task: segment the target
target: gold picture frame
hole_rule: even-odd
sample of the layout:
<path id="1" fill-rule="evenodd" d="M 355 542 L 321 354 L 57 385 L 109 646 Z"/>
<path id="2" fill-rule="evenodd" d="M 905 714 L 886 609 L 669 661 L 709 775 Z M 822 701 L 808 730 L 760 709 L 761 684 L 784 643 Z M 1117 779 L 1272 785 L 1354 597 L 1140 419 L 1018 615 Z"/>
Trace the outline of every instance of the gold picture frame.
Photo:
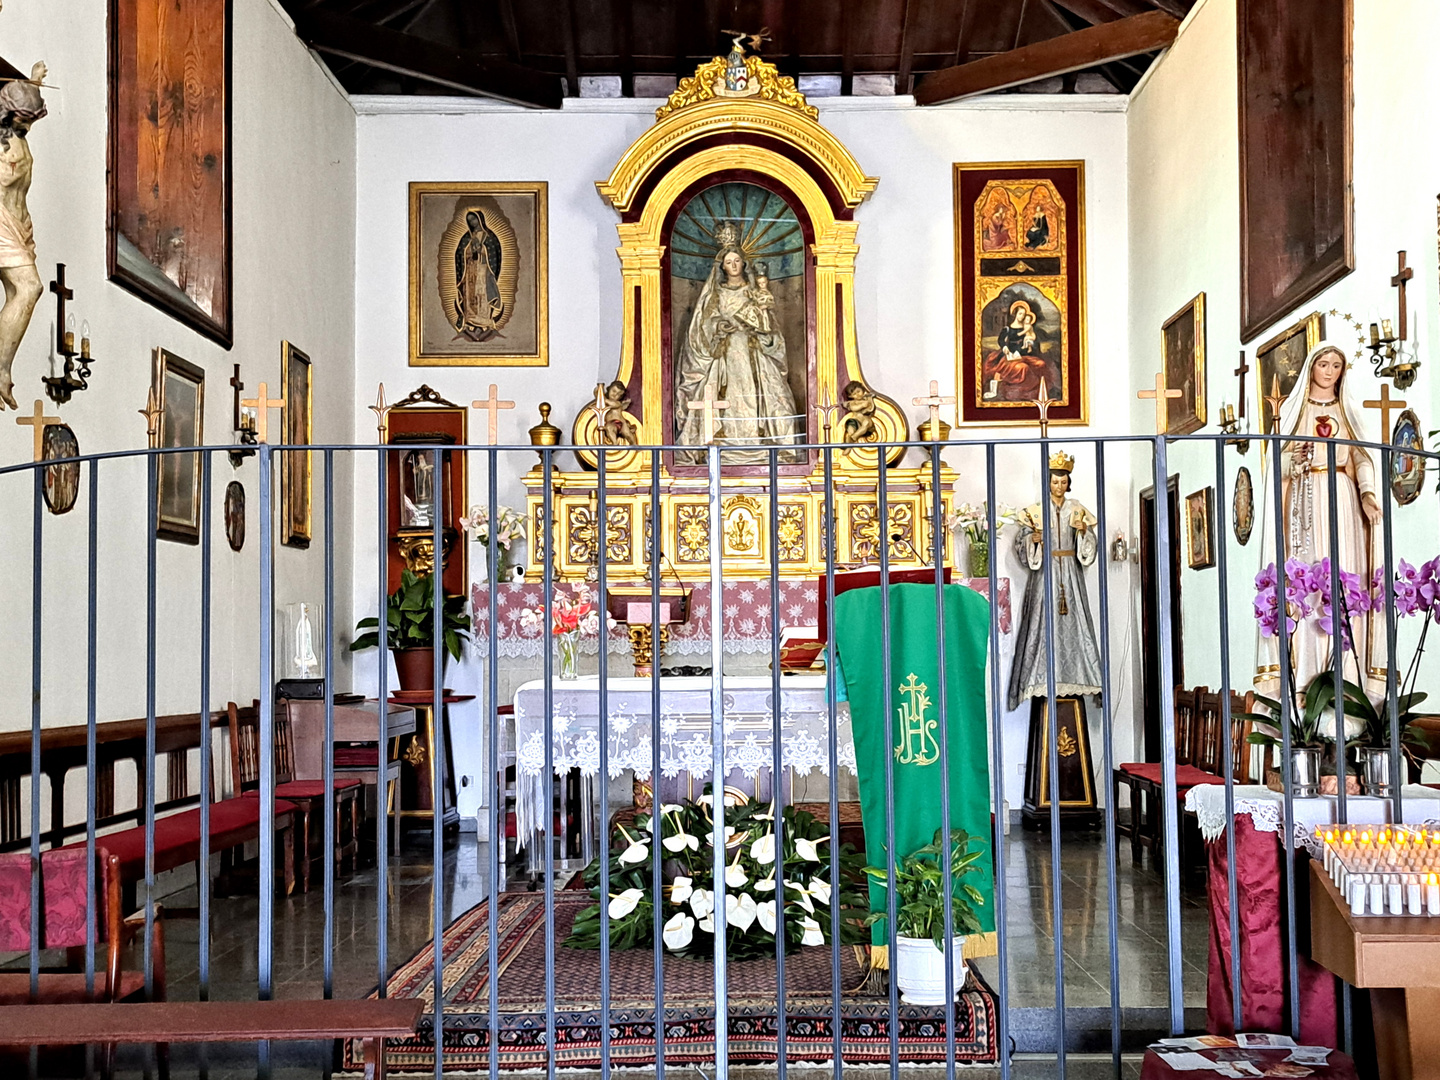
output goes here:
<path id="1" fill-rule="evenodd" d="M 1163 369 L 1167 387 L 1181 390 L 1181 397 L 1171 401 L 1168 414 L 1166 435 L 1179 436 L 1203 429 L 1207 420 L 1205 349 L 1206 324 L 1205 315 L 1205 293 L 1201 292 L 1184 305 L 1162 324 L 1161 344 Z"/>
<path id="2" fill-rule="evenodd" d="M 409 365 L 413 367 L 442 366 L 548 366 L 548 182 L 412 182 L 409 187 Z"/>
<path id="3" fill-rule="evenodd" d="M 162 448 L 203 446 L 204 392 L 205 374 L 203 370 L 162 348 L 155 348 L 153 356 L 153 395 L 159 411 L 156 446 Z M 194 545 L 199 543 L 201 507 L 201 454 L 162 454 L 157 463 L 156 538 Z"/>
<path id="4" fill-rule="evenodd" d="M 1325 338 L 1325 316 L 1317 311 L 1289 326 L 1260 345 L 1255 351 L 1257 415 L 1261 418 L 1260 433 L 1265 434 L 1270 432 L 1272 418 L 1270 405 L 1266 399 L 1278 374 L 1280 382 L 1280 393 L 1282 398 L 1288 397 L 1298 378 L 1307 357 Z"/>
<path id="5" fill-rule="evenodd" d="M 308 450 L 301 452 L 287 449 L 280 452 L 281 530 L 281 545 L 305 549 L 311 543 L 313 494 L 313 453 Z M 280 443 L 282 447 L 307 446 L 313 442 L 313 363 L 308 355 L 288 341 L 282 341 L 281 360 L 281 381 L 283 389 L 282 432 Z"/>
<path id="6" fill-rule="evenodd" d="M 1201 570 L 1214 567 L 1215 561 L 1213 517 L 1214 487 L 1207 487 L 1186 496 L 1186 526 L 1188 545 L 1188 567 L 1193 570 Z"/>

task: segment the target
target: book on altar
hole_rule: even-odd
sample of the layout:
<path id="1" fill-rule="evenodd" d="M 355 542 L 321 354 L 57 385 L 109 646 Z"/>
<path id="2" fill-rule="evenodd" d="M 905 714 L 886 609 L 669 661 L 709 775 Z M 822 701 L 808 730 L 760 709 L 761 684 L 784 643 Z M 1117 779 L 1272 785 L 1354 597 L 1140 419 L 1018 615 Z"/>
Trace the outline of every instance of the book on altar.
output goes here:
<path id="1" fill-rule="evenodd" d="M 881 571 L 877 565 L 834 572 L 834 595 L 838 597 L 849 590 L 881 585 Z M 890 584 L 914 583 L 934 585 L 937 576 L 933 567 L 889 570 L 888 579 Z M 826 577 L 822 574 L 817 580 L 818 616 L 817 637 L 822 644 L 827 641 L 829 621 L 828 614 L 829 601 Z M 950 567 L 944 567 L 942 574 L 943 584 L 951 584 L 952 572 Z"/>
<path id="2" fill-rule="evenodd" d="M 824 670 L 824 660 L 821 654 L 825 644 L 819 635 L 818 627 L 813 625 L 782 627 L 780 634 L 780 667 L 782 671 L 795 671 Z"/>

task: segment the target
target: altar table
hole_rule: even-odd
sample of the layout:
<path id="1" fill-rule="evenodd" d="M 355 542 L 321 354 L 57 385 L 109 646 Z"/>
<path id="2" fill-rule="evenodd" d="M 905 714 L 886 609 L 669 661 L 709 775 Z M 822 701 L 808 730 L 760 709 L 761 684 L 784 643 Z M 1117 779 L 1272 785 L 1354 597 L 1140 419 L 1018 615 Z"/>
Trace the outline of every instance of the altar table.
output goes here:
<path id="1" fill-rule="evenodd" d="M 1286 972 L 1284 873 L 1283 794 L 1257 785 L 1236 785 L 1234 829 L 1241 962 L 1242 1030 L 1284 1032 L 1289 981 Z M 1210 931 L 1207 989 L 1208 1031 L 1219 1034 L 1233 1034 L 1228 875 L 1224 785 L 1213 784 L 1193 788 L 1187 793 L 1185 807 L 1196 814 L 1208 848 L 1208 899 Z M 1302 953 L 1298 954 L 1301 1042 L 1313 1045 L 1334 1045 L 1338 1015 L 1333 975 Z M 1305 843 L 1312 838 L 1316 827 L 1339 821 L 1338 796 L 1293 800 L 1298 860 L 1296 877 L 1298 926 L 1302 945 L 1305 937 Z M 1406 821 L 1417 824 L 1440 818 L 1440 792 L 1417 785 L 1402 787 L 1402 807 Z M 1354 824 L 1380 824 L 1390 821 L 1391 800 L 1364 796 L 1347 797 L 1347 819 Z"/>
<path id="2" fill-rule="evenodd" d="M 725 580 L 722 617 L 726 652 L 746 654 L 768 654 L 771 650 L 772 622 L 770 580 Z M 522 611 L 542 606 L 544 593 L 540 582 L 502 582 L 498 587 L 495 617 L 498 656 L 509 658 L 533 658 L 541 656 L 541 646 L 545 636 L 539 624 L 528 628 L 521 623 Z M 710 586 L 708 581 L 692 583 L 690 622 L 671 626 L 665 650 L 666 654 L 707 657 L 710 651 Z M 779 587 L 781 627 L 816 625 L 818 618 L 818 588 L 816 580 L 782 580 Z M 472 604 L 475 642 L 479 655 L 487 653 L 491 623 L 488 584 L 473 585 Z M 1012 626 L 1009 579 L 997 580 L 997 613 L 1001 632 L 1009 635 Z M 631 646 L 624 626 L 616 626 L 609 631 L 608 652 L 628 656 Z M 970 578 L 957 581 L 988 598 L 989 578 Z M 594 637 L 581 637 L 579 650 L 592 655 L 599 650 Z M 556 595 L 572 596 L 580 586 L 575 584 L 556 584 Z M 677 584 L 666 574 L 665 585 Z"/>
<path id="3" fill-rule="evenodd" d="M 707 677 L 667 677 L 661 679 L 660 766 L 662 776 L 672 778 L 685 773 L 698 780 L 709 777 L 712 766 L 711 717 L 711 680 Z M 780 707 L 782 766 L 796 775 L 829 772 L 829 722 L 827 680 L 824 674 L 783 674 Z M 548 828 L 544 782 L 545 683 L 538 680 L 522 685 L 515 693 L 517 846 L 527 847 Z M 725 765 L 752 780 L 772 764 L 773 684 L 770 676 L 724 677 Z M 583 777 L 596 778 L 599 772 L 599 677 L 553 681 L 553 720 L 551 745 L 555 775 L 561 776 L 577 768 Z M 651 709 L 652 680 L 638 678 L 611 678 L 608 682 L 609 779 L 613 779 L 630 769 L 640 781 L 650 779 L 653 761 Z M 837 752 L 839 765 L 854 775 L 856 768 L 848 705 L 842 702 L 837 709 Z"/>

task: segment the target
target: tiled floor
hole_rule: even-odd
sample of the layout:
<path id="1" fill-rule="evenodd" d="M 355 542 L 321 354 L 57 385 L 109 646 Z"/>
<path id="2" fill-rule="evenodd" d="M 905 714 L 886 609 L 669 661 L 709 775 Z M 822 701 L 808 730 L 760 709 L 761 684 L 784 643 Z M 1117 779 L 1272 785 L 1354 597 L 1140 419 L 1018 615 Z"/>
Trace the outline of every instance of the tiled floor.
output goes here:
<path id="1" fill-rule="evenodd" d="M 1053 870 L 1048 836 L 1014 829 L 1006 846 L 1004 877 L 1010 1030 L 1023 1054 L 1013 1075 L 1027 1078 L 1054 1075 L 1055 1021 L 1055 917 L 1052 905 Z M 1095 835 L 1066 835 L 1060 848 L 1059 871 L 1067 1048 L 1108 1052 L 1110 995 L 1109 897 L 1103 842 Z M 1151 1028 L 1168 1001 L 1165 907 L 1161 878 L 1149 868 L 1132 868 L 1127 847 L 1117 865 L 1116 910 L 1121 1003 L 1129 1023 Z M 376 906 L 379 876 L 373 868 L 342 878 L 335 889 L 333 991 L 337 998 L 369 994 L 378 981 Z M 313 998 L 323 995 L 324 898 L 317 883 L 312 893 L 275 901 L 274 978 L 276 998 Z M 388 962 L 392 969 L 432 939 L 434 876 L 429 844 L 408 846 L 390 864 L 387 885 L 389 907 Z M 256 992 L 258 900 L 246 897 L 214 901 L 209 995 L 214 999 L 252 999 Z M 486 897 L 488 850 L 467 833 L 447 850 L 439 877 L 446 923 Z M 1203 893 L 1181 895 L 1182 973 L 1186 1007 L 1203 1007 L 1207 930 Z M 166 923 L 170 1000 L 198 997 L 198 921 L 175 920 Z M 275 1046 L 275 1077 L 321 1077 L 329 1066 L 328 1046 Z M 207 1080 L 256 1076 L 255 1049 L 251 1046 L 210 1047 Z M 1074 1058 L 1068 1076 L 1113 1076 L 1107 1052 Z M 195 1049 L 175 1047 L 171 1075 L 181 1079 L 200 1075 Z M 170 907 L 194 906 L 195 887 L 177 881 L 163 901 Z M 124 1076 L 140 1076 L 144 1057 L 134 1049 L 124 1055 Z M 975 961 L 989 984 L 999 989 L 997 958 Z M 669 1070 L 672 1075 L 701 1078 L 694 1070 Z M 870 1070 L 846 1070 L 846 1075 L 871 1076 Z M 1124 1075 L 1137 1075 L 1128 1059 Z M 760 1077 L 767 1072 L 748 1070 L 743 1075 Z"/>

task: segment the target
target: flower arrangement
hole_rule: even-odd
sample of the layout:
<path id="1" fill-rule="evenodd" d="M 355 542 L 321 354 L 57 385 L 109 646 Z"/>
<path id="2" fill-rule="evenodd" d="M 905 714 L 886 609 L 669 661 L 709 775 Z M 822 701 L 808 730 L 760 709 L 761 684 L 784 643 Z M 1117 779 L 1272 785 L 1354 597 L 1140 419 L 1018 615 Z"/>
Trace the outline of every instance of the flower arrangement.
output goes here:
<path id="1" fill-rule="evenodd" d="M 983 501 L 977 505 L 966 502 L 954 507 L 947 519 L 947 525 L 951 531 L 961 531 L 971 544 L 988 542 L 988 504 Z M 996 519 L 997 533 L 1004 525 L 1018 523 L 1021 517 L 1014 507 L 1004 503 L 997 504 Z"/>
<path id="2" fill-rule="evenodd" d="M 727 956 L 736 960 L 774 954 L 776 929 L 782 925 L 787 946 L 823 945 L 830 941 L 830 905 L 841 906 L 841 943 L 860 944 L 868 939 L 862 925 L 867 906 L 862 857 L 845 844 L 834 854 L 839 867 L 839 889 L 830 881 L 830 838 L 813 815 L 787 806 L 782 813 L 783 849 L 777 848 L 774 804 L 745 802 L 733 805 L 727 795 L 723 811 L 726 848 L 724 891 Z M 618 826 L 613 837 L 608 895 L 596 860 L 583 872 L 593 898 L 607 905 L 611 948 L 650 948 L 654 939 L 653 864 L 658 817 L 662 868 L 662 942 L 669 952 L 698 959 L 712 958 L 715 938 L 714 835 L 713 800 L 708 792 L 692 803 L 660 805 L 658 815 L 638 814 L 634 832 Z M 599 949 L 601 933 L 601 910 L 599 902 L 578 914 L 566 945 L 574 948 Z"/>
<path id="3" fill-rule="evenodd" d="M 942 858 L 943 830 L 938 828 L 931 843 L 904 857 L 896 867 L 896 932 L 898 936 L 920 939 L 930 938 L 938 950 L 944 951 L 945 925 L 945 907 Z M 974 907 L 984 905 L 983 895 L 973 886 L 960 880 L 964 875 L 980 871 L 975 864 L 983 852 L 968 850 L 971 838 L 965 830 L 951 830 L 951 896 L 952 930 L 955 936 L 978 934 L 982 930 Z M 864 872 L 883 886 L 888 886 L 887 868 L 867 866 Z M 871 925 L 887 917 L 886 911 L 869 914 L 864 923 Z"/>
<path id="4" fill-rule="evenodd" d="M 583 583 L 577 586 L 573 596 L 557 591 L 552 595 L 550 632 L 556 642 L 560 663 L 559 678 L 564 679 L 577 678 L 577 649 L 579 635 L 594 636 L 600 629 L 600 614 L 588 586 Z M 519 615 L 521 627 L 532 634 L 539 631 L 545 620 L 545 607 L 541 605 L 522 610 Z"/>
<path id="5" fill-rule="evenodd" d="M 495 539 L 497 546 L 508 552 L 516 540 L 525 540 L 526 528 L 524 516 L 513 508 L 502 506 L 498 508 L 498 519 Z M 490 539 L 488 510 L 483 505 L 471 506 L 468 514 L 460 519 L 459 524 L 469 534 L 474 542 L 488 545 Z"/>

